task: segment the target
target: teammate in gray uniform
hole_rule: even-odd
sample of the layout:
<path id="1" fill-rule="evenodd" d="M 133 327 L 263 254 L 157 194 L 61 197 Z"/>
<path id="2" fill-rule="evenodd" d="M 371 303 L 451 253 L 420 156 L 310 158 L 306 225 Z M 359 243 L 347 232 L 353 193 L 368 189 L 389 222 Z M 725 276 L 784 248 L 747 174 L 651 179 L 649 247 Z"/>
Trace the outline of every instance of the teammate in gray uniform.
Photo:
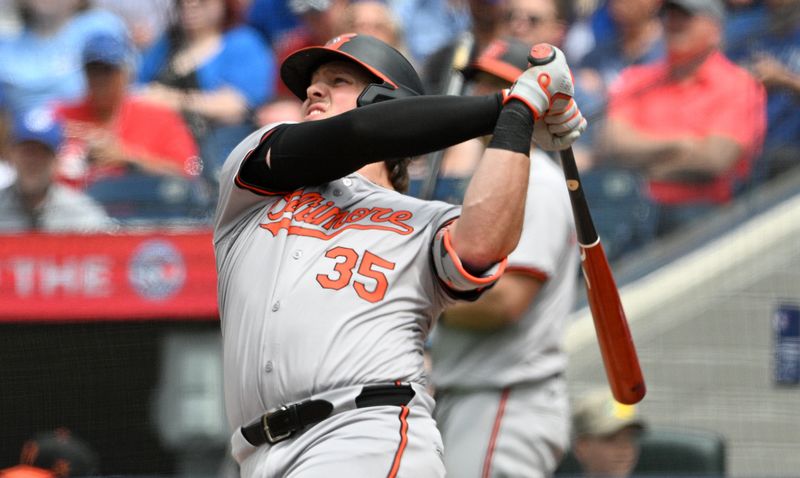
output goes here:
<path id="1" fill-rule="evenodd" d="M 447 476 L 462 478 L 499 477 L 543 477 L 552 475 L 569 445 L 569 405 L 565 381 L 566 355 L 561 348 L 561 341 L 576 290 L 579 262 L 574 224 L 563 171 L 548 155 L 537 148 L 531 155 L 530 174 L 522 236 L 516 249 L 509 255 L 507 269 L 496 285 L 475 302 L 456 304 L 445 311 L 433 335 L 431 351 L 436 403 L 435 417 L 443 436 Z M 510 84 L 527 65 L 527 46 L 514 39 L 496 39 L 482 53 L 468 71 L 474 78 L 475 92 Z"/>
<path id="2" fill-rule="evenodd" d="M 434 402 L 425 390 L 422 348 L 435 317 L 456 298 L 475 298 L 502 273 L 506 255 L 518 244 L 529 171 L 529 145 L 535 122 L 548 131 L 546 142 L 568 145 L 585 129 L 585 121 L 570 98 L 574 87 L 563 54 L 543 45 L 531 54 L 553 60 L 524 73 L 507 93 L 475 98 L 421 96 L 422 86 L 414 69 L 400 53 L 370 36 L 342 35 L 322 47 L 303 49 L 289 56 L 280 67 L 283 81 L 303 102 L 303 123 L 269 125 L 253 133 L 234 149 L 223 167 L 214 234 L 218 274 L 218 297 L 222 325 L 226 411 L 232 429 L 232 451 L 244 477 L 443 477 L 441 438 L 432 416 Z M 493 138 L 471 183 L 462 210 L 444 203 L 420 201 L 392 190 L 405 184 L 404 159 L 493 132 Z"/>

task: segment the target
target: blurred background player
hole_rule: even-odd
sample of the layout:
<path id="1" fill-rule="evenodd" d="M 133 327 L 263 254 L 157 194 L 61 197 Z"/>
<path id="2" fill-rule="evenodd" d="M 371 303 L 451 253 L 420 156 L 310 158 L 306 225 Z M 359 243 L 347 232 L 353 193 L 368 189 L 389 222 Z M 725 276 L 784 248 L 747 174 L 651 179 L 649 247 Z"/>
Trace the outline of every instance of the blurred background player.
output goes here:
<path id="1" fill-rule="evenodd" d="M 20 464 L 0 471 L 0 478 L 66 478 L 95 476 L 99 469 L 99 460 L 97 454 L 88 443 L 72 434 L 68 429 L 60 428 L 50 432 L 39 433 L 23 444 L 20 456 Z"/>
<path id="2" fill-rule="evenodd" d="M 586 477 L 607 478 L 628 478 L 638 462 L 640 449 L 640 437 L 645 428 L 645 421 L 639 416 L 637 408 L 631 405 L 625 405 L 615 401 L 607 388 L 591 390 L 574 402 L 572 418 L 572 452 Z"/>
<path id="3" fill-rule="evenodd" d="M 567 361 L 561 342 L 575 297 L 579 261 L 572 212 L 562 171 L 559 164 L 537 147 L 531 153 L 531 164 L 522 235 L 517 248 L 509 255 L 507 269 L 496 285 L 472 303 L 458 303 L 446 309 L 434 333 L 432 343 L 432 375 L 437 404 L 435 416 L 442 432 L 448 475 L 466 478 L 519 476 L 544 477 L 552 475 L 569 446 L 569 407 L 564 373 Z M 511 39 L 493 41 L 469 69 L 476 95 L 507 88 L 527 65 L 527 45 Z M 455 156 L 472 156 L 476 161 L 483 148 L 483 142 L 473 141 L 447 151 Z"/>
<path id="4" fill-rule="evenodd" d="M 14 119 L 10 146 L 7 153 L 9 161 L 16 171 L 16 177 L 13 183 L 0 191 L 0 231 L 6 232 L 35 230 L 52 232 L 77 231 L 83 232 L 108 228 L 112 225 L 109 217 L 100 205 L 84 194 L 56 182 L 57 153 L 63 142 L 62 127 L 48 110 L 35 110 Z"/>

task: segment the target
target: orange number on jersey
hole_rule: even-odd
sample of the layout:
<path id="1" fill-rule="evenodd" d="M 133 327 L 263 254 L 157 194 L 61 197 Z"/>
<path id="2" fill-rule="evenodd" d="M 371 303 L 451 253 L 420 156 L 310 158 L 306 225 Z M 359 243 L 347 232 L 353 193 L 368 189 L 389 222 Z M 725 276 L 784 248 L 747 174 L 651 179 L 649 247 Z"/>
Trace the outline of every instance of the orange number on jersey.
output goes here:
<path id="1" fill-rule="evenodd" d="M 376 266 L 391 270 L 395 269 L 395 264 L 385 260 L 365 250 L 364 256 L 358 269 L 358 273 L 363 276 L 376 280 L 376 287 L 370 292 L 362 282 L 355 281 L 353 286 L 359 296 L 372 303 L 382 300 L 388 287 L 388 281 L 384 273 L 374 269 L 373 266 Z"/>
<path id="2" fill-rule="evenodd" d="M 357 280 L 353 281 L 353 288 L 360 297 L 370 302 L 377 302 L 383 299 L 388 287 L 388 280 L 385 274 L 374 267 L 379 267 L 390 270 L 395 269 L 395 264 L 366 251 L 358 267 L 358 275 L 374 280 L 376 284 L 372 290 L 368 289 L 365 283 Z M 341 247 L 336 247 L 326 252 L 325 257 L 335 259 L 344 258 L 344 260 L 335 264 L 334 272 L 329 275 L 319 274 L 315 278 L 323 288 L 336 290 L 340 290 L 349 284 L 359 258 L 357 253 L 352 249 Z"/>
<path id="3" fill-rule="evenodd" d="M 352 276 L 352 272 L 356 265 L 358 259 L 358 255 L 354 250 L 342 247 L 337 247 L 327 251 L 325 256 L 329 258 L 336 259 L 342 257 L 346 260 L 337 263 L 334 267 L 334 270 L 339 276 L 333 279 L 330 275 L 318 274 L 316 278 L 319 284 L 324 288 L 328 289 L 339 290 L 348 285 Z"/>

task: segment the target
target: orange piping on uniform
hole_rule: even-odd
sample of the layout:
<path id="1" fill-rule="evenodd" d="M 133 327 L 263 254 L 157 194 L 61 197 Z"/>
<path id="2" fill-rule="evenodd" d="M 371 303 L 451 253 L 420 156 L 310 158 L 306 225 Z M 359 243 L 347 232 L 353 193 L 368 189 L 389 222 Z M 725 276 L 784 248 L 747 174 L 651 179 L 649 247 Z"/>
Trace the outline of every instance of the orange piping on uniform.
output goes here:
<path id="1" fill-rule="evenodd" d="M 407 445 L 408 438 L 407 434 L 408 430 L 408 426 L 407 417 L 410 411 L 410 409 L 406 406 L 401 406 L 401 411 L 399 417 L 401 423 L 400 434 L 401 440 L 392 465 L 387 478 L 396 478 L 398 473 L 403 453 Z"/>
<path id="2" fill-rule="evenodd" d="M 546 282 L 549 278 L 549 275 L 545 272 L 539 269 L 530 267 L 510 266 L 506 268 L 505 273 L 513 272 L 527 275 L 532 277 L 542 282 Z"/>
<path id="3" fill-rule="evenodd" d="M 510 392 L 510 388 L 505 388 L 502 392 L 490 439 L 486 455 L 485 457 L 482 478 L 486 478 L 490 477 L 491 467 L 493 455 L 495 449 L 497 438 L 504 413 L 505 408 Z"/>

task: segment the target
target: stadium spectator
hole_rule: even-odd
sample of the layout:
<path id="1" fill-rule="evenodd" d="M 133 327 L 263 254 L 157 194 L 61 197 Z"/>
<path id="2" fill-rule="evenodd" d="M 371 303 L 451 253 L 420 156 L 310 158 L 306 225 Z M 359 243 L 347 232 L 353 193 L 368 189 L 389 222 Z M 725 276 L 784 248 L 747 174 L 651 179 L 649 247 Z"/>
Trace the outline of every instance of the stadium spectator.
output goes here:
<path id="1" fill-rule="evenodd" d="M 638 461 L 640 448 L 640 437 L 647 424 L 639 415 L 635 406 L 622 404 L 614 400 L 610 392 L 605 388 L 590 391 L 575 402 L 572 415 L 572 452 L 586 477 L 625 478 L 630 476 Z"/>
<path id="2" fill-rule="evenodd" d="M 182 113 L 198 144 L 209 177 L 214 178 L 219 167 L 235 145 L 253 130 L 252 112 L 272 96 L 276 74 L 274 53 L 254 29 L 240 22 L 239 0 L 177 0 L 177 19 L 174 25 L 144 53 L 138 79 L 143 97 Z"/>
<path id="3" fill-rule="evenodd" d="M 472 18 L 467 1 L 437 0 L 392 0 L 390 4 L 401 24 L 405 33 L 405 41 L 413 64 L 418 65 L 425 64 L 429 56 L 445 46 L 471 27 Z"/>
<path id="4" fill-rule="evenodd" d="M 173 0 L 91 0 L 96 7 L 112 12 L 117 15 L 125 22 L 135 47 L 139 52 L 146 49 L 165 32 L 172 21 L 172 16 L 174 15 Z"/>
<path id="5" fill-rule="evenodd" d="M 762 144 L 765 122 L 765 94 L 762 86 L 746 71 L 730 62 L 719 49 L 724 17 L 724 6 L 720 0 L 667 0 L 664 4 L 664 23 L 667 54 L 665 59 L 654 64 L 633 66 L 624 70 L 612 88 L 607 122 L 597 141 L 605 160 L 640 170 L 647 177 L 649 195 L 656 207 L 655 235 L 663 236 L 731 200 L 750 176 L 752 161 Z"/>
<path id="6" fill-rule="evenodd" d="M 128 89 L 131 73 L 132 47 L 127 41 L 101 33 L 89 39 L 83 51 L 83 63 L 88 85 L 88 94 L 78 102 L 59 106 L 57 112 L 64 125 L 68 140 L 60 156 L 60 178 L 76 187 L 82 188 L 104 178 L 139 172 L 150 174 L 189 177 L 199 175 L 197 146 L 181 116 L 167 108 L 133 96 Z"/>
<path id="7" fill-rule="evenodd" d="M 609 13 L 615 25 L 615 35 L 607 41 L 597 44 L 583 59 L 576 72 L 576 81 L 581 84 L 584 95 L 582 105 L 585 111 L 600 111 L 600 106 L 606 103 L 608 86 L 614 82 L 624 68 L 634 64 L 646 64 L 662 58 L 664 54 L 663 30 L 658 16 L 661 0 L 609 0 L 608 6 Z"/>
<path id="8" fill-rule="evenodd" d="M 299 27 L 300 21 L 292 12 L 287 1 L 283 0 L 246 0 L 247 4 L 244 17 L 247 24 L 255 28 L 262 36 L 265 40 L 276 52 L 282 51 L 281 42 L 297 28 Z"/>
<path id="9" fill-rule="evenodd" d="M 20 0 L 18 4 L 19 16 L 23 21 L 23 30 L 16 35 L 0 43 L 0 86 L 13 114 L 22 114 L 29 110 L 42 107 L 51 107 L 55 101 L 74 101 L 85 93 L 86 84 L 81 67 L 81 52 L 86 39 L 98 32 L 105 32 L 117 36 L 126 35 L 126 27 L 120 18 L 109 12 L 96 9 L 84 9 L 82 0 Z"/>
<path id="10" fill-rule="evenodd" d="M 565 9 L 558 0 L 503 0 L 503 14 L 498 34 L 510 36 L 519 40 L 526 44 L 531 45 L 542 42 L 550 43 L 557 46 L 561 46 L 565 38 L 567 27 Z"/>
<path id="11" fill-rule="evenodd" d="M 0 90 L 0 189 L 5 187 L 12 183 L 16 174 L 13 168 L 7 159 L 7 153 L 9 144 L 10 136 L 11 118 L 2 95 L 2 90 Z"/>
<path id="12" fill-rule="evenodd" d="M 98 469 L 98 458 L 96 452 L 84 441 L 76 437 L 68 429 L 60 428 L 51 432 L 41 433 L 24 443 L 21 453 L 20 464 L 0 471 L 0 478 L 62 478 L 94 476 Z"/>
<path id="13" fill-rule="evenodd" d="M 381 0 L 357 0 L 350 3 L 345 9 L 342 16 L 342 23 L 339 27 L 339 33 L 350 32 L 371 35 L 394 47 L 406 55 L 410 56 L 405 45 L 404 32 L 402 26 L 387 3 Z"/>
<path id="14" fill-rule="evenodd" d="M 799 164 L 800 150 L 800 3 L 796 0 L 769 0 L 732 15 L 728 23 L 726 51 L 733 60 L 751 70 L 767 89 L 767 130 L 762 154 L 756 162 L 754 173 L 757 181 L 769 180 Z"/>
<path id="15" fill-rule="evenodd" d="M 55 181 L 56 153 L 63 141 L 62 127 L 48 110 L 34 110 L 15 118 L 12 133 L 12 143 L 8 152 L 8 158 L 17 173 L 14 183 L 0 191 L 0 230 L 7 232 L 22 232 L 31 230 L 52 231 L 85 231 L 103 229 L 111 226 L 111 222 L 102 207 L 87 196 Z"/>

